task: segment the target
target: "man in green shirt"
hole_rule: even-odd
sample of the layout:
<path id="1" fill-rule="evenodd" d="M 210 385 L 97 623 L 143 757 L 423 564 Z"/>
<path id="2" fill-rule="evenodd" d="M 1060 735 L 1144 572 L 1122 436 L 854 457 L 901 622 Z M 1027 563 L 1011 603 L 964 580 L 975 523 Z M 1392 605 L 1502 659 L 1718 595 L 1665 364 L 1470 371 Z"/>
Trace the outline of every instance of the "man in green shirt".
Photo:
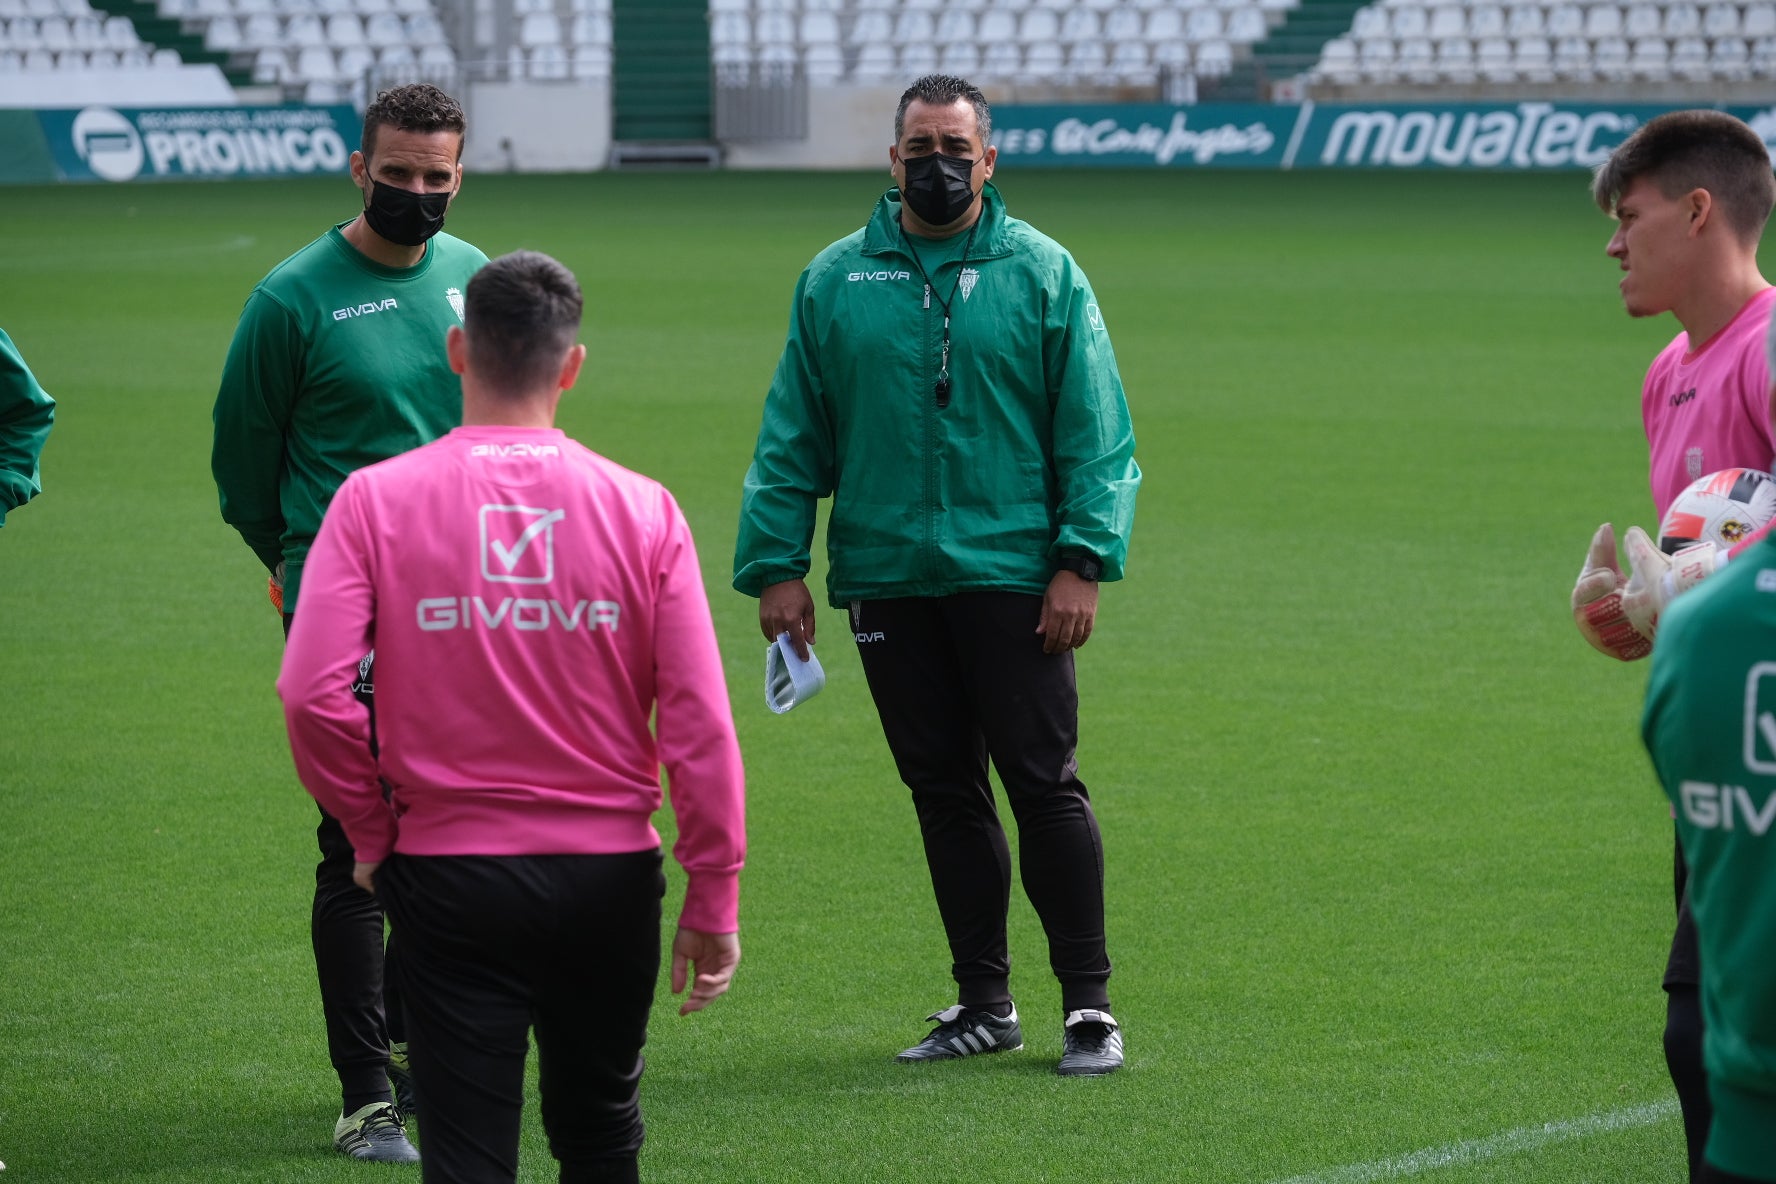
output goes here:
<path id="1" fill-rule="evenodd" d="M 897 1059 L 916 1063 L 1020 1049 L 1024 1038 L 1011 993 L 1006 926 L 1012 863 L 987 770 L 991 759 L 1018 825 L 1021 882 L 1047 933 L 1051 968 L 1062 986 L 1062 1075 L 1102 1075 L 1123 1065 L 1123 1034 L 1109 1007 L 1101 835 L 1076 762 L 1078 700 L 1073 653 L 1093 634 L 1100 584 L 1121 578 L 1140 477 L 1131 422 L 1104 316 L 1082 270 L 1062 246 L 1009 213 L 992 184 L 991 112 L 979 89 L 960 78 L 930 74 L 902 94 L 889 159 L 896 186 L 880 199 L 867 226 L 824 249 L 802 273 L 743 493 L 733 586 L 760 599 L 759 622 L 766 638 L 785 636 L 802 658 L 815 637 L 814 602 L 805 583 L 818 501 L 830 495 L 828 599 L 848 614 L 884 734 L 915 808 L 951 955 L 958 1002 L 930 1016 L 938 1027 Z"/>
<path id="2" fill-rule="evenodd" d="M 37 462 L 53 422 L 55 403 L 38 382 L 8 335 L 0 329 L 0 526 L 4 526 L 6 513 L 19 507 L 41 492 Z"/>
<path id="3" fill-rule="evenodd" d="M 1678 834 L 1689 873 L 1688 893 L 1700 949 L 1703 1053 L 1714 1114 L 1697 1179 L 1708 1184 L 1776 1181 L 1776 534 L 1751 545 L 1722 572 L 1672 604 L 1659 621 L 1642 732 L 1657 774 L 1675 809 Z"/>
<path id="4" fill-rule="evenodd" d="M 449 95 L 428 84 L 384 90 L 366 109 L 361 149 L 350 157 L 351 178 L 360 191 L 361 211 L 274 267 L 246 302 L 227 358 L 215 408 L 212 464 L 223 514 L 271 573 L 271 593 L 287 629 L 298 604 L 303 564 L 332 496 L 350 472 L 437 439 L 460 423 L 460 382 L 449 368 L 443 338 L 460 323 L 467 280 L 487 261 L 482 251 L 439 230 L 462 180 L 463 111 Z M 351 882 L 355 855 L 337 820 L 322 811 L 311 929 L 331 1059 L 342 1085 L 342 1112 L 333 1137 L 339 1150 L 357 1159 L 410 1162 L 419 1158 L 403 1129 L 412 1098 L 397 1106 L 391 1078 L 408 1093 L 399 1009 L 384 1003 L 384 919 L 375 898 Z M 355 688 L 368 695 L 372 655 L 359 665 Z"/>

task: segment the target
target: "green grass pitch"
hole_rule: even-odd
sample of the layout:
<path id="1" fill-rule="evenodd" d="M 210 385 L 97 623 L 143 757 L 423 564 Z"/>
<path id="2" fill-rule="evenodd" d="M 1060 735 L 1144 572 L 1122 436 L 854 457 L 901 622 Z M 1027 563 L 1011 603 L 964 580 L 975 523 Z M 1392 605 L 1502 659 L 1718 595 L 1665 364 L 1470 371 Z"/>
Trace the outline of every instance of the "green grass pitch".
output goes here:
<path id="1" fill-rule="evenodd" d="M 674 489 L 697 530 L 749 773 L 751 855 L 743 883 L 744 966 L 729 997 L 684 1021 L 661 998 L 648 1047 L 646 1176 L 658 1181 L 1556 1181 L 1669 1182 L 1681 1176 L 1681 1136 L 1660 1050 L 1660 974 L 1670 925 L 1670 821 L 1636 741 L 1644 668 L 1619 667 L 1585 648 L 1568 621 L 1566 594 L 1596 522 L 1651 524 L 1637 399 L 1643 367 L 1676 326 L 1625 318 L 1585 177 L 1000 172 L 1009 208 L 1069 245 L 1093 279 L 1118 351 L 1146 470 L 1127 581 L 1105 588 L 1098 631 L 1080 658 L 1083 769 L 1105 831 L 1115 1009 L 1127 1025 L 1128 1069 L 1102 1081 L 1056 1080 L 1060 1009 L 1035 917 L 1014 892 L 1014 981 L 1029 1047 L 1016 1055 L 909 1069 L 889 1061 L 953 995 L 918 840 L 838 613 L 821 616 L 825 694 L 784 719 L 764 709 L 755 604 L 727 589 L 738 493 L 798 269 L 824 244 L 860 225 L 888 178 L 879 174 L 469 177 L 450 228 L 494 254 L 525 246 L 557 254 L 585 283 L 591 363 L 561 415 L 569 433 Z M 341 1161 L 327 1146 L 338 1098 L 325 1056 L 307 934 L 314 809 L 293 776 L 272 685 L 281 644 L 256 561 L 219 518 L 207 462 L 214 383 L 242 300 L 269 266 L 353 209 L 347 182 L 324 181 L 0 191 L 0 317 L 61 406 L 43 463 L 46 493 L 0 530 L 0 1147 L 6 1181 L 347 1181 L 394 1175 Z M 526 1111 L 524 1180 L 555 1179 L 533 1103 Z"/>

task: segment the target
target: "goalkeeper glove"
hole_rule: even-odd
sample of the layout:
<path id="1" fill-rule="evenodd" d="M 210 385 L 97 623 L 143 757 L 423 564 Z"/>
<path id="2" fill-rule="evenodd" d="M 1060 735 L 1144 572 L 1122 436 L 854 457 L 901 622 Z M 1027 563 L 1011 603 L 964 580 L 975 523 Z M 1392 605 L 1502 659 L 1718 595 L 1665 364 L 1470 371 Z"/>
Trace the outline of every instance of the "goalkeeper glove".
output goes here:
<path id="1" fill-rule="evenodd" d="M 1709 541 L 1695 543 L 1667 557 L 1640 527 L 1630 527 L 1624 539 L 1632 573 L 1621 593 L 1623 611 L 1637 632 L 1649 638 L 1654 637 L 1659 617 L 1670 602 L 1726 565 L 1729 559 L 1729 550 Z"/>
<path id="2" fill-rule="evenodd" d="M 274 609 L 281 615 L 283 614 L 283 599 L 285 568 L 284 561 L 280 560 L 268 579 L 268 597 Z"/>
<path id="3" fill-rule="evenodd" d="M 1623 592 L 1627 582 L 1619 568 L 1613 526 L 1605 522 L 1595 533 L 1572 595 L 1572 606 L 1575 623 L 1583 636 L 1597 651 L 1624 661 L 1632 661 L 1645 657 L 1652 649 L 1652 637 L 1640 631 L 1624 611 Z"/>

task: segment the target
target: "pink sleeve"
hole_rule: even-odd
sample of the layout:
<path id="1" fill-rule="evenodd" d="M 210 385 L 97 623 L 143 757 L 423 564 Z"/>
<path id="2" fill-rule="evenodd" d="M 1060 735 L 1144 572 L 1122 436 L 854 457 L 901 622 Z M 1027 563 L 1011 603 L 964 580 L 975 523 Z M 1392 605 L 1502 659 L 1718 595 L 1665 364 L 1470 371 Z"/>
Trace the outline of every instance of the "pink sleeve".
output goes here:
<path id="1" fill-rule="evenodd" d="M 662 510 L 664 529 L 655 565 L 657 601 L 654 643 L 657 747 L 667 773 L 669 797 L 679 831 L 673 855 L 686 870 L 689 884 L 679 924 L 686 929 L 725 934 L 738 930 L 738 877 L 745 858 L 744 775 L 713 623 L 690 530 L 677 505 L 663 493 Z"/>
<path id="2" fill-rule="evenodd" d="M 342 486 L 331 503 L 305 565 L 300 599 L 277 682 L 299 779 L 316 801 L 341 822 L 360 862 L 381 862 L 394 847 L 396 817 L 383 797 L 376 761 L 371 752 L 369 711 L 350 691 L 358 663 L 373 647 L 374 591 L 361 483 L 355 475 Z"/>

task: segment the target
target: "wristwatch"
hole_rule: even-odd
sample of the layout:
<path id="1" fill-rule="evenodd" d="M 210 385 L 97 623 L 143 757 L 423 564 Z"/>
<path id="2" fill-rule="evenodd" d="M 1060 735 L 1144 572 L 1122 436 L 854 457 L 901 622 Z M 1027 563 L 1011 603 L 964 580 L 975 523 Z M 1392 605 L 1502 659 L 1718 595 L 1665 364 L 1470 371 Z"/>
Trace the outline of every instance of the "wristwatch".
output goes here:
<path id="1" fill-rule="evenodd" d="M 1081 579 L 1090 582 L 1097 582 L 1101 576 L 1102 564 L 1097 557 L 1089 554 L 1080 553 L 1061 556 L 1056 565 L 1061 570 L 1071 571 Z"/>

